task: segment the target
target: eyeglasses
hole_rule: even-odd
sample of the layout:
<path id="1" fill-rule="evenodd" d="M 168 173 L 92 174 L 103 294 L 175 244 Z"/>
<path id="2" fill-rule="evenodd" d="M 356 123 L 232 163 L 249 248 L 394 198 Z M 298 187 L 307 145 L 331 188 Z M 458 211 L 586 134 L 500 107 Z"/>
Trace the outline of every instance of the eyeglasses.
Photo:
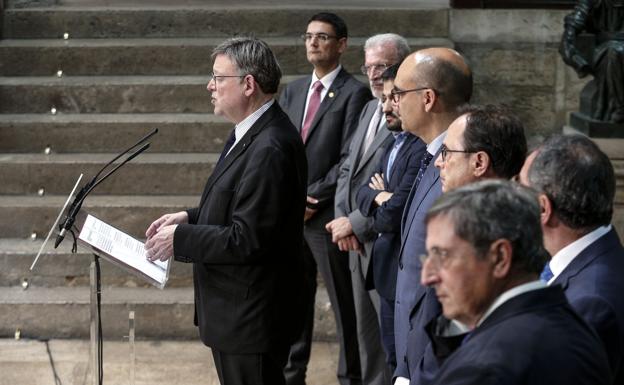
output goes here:
<path id="1" fill-rule="evenodd" d="M 301 35 L 301 39 L 305 42 L 310 41 L 315 38 L 319 41 L 323 43 L 327 42 L 330 39 L 338 39 L 338 37 L 336 36 L 330 35 L 323 33 L 305 33 Z"/>
<path id="2" fill-rule="evenodd" d="M 388 64 L 374 64 L 376 65 L 371 65 L 367 66 L 363 65 L 360 68 L 362 74 L 364 75 L 368 75 L 368 73 L 372 71 L 373 73 L 378 72 L 382 72 L 386 70 L 389 66 Z"/>
<path id="3" fill-rule="evenodd" d="M 210 81 L 214 80 L 216 82 L 214 83 L 219 83 L 226 78 L 242 78 L 246 76 L 247 75 L 216 75 L 213 73 L 211 73 L 210 76 Z"/>
<path id="4" fill-rule="evenodd" d="M 427 253 L 420 255 L 419 259 L 421 263 L 421 269 L 427 260 L 431 261 L 435 269 L 443 268 L 448 266 L 452 258 L 452 256 L 448 251 L 443 249 L 433 248 Z"/>
<path id="5" fill-rule="evenodd" d="M 405 93 L 422 91 L 428 89 L 433 89 L 429 87 L 420 87 L 412 89 L 404 90 L 394 87 L 391 91 L 390 97 L 394 103 L 399 103 L 401 95 L 405 94 Z"/>
<path id="6" fill-rule="evenodd" d="M 440 151 L 443 163 L 444 162 L 445 162 L 447 158 L 448 153 L 474 153 L 477 151 L 457 150 L 452 150 L 447 147 L 443 144 Z"/>

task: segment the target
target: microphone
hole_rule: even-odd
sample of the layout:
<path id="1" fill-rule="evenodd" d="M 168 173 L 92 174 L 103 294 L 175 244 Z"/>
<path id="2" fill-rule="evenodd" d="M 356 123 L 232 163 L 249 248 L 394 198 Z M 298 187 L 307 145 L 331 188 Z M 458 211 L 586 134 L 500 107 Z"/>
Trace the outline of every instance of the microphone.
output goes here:
<path id="1" fill-rule="evenodd" d="M 66 232 L 72 228 L 76 217 L 81 208 L 82 204 L 86 197 L 93 189 L 117 170 L 131 160 L 149 148 L 150 143 L 143 143 L 146 141 L 158 132 L 158 128 L 157 127 L 133 145 L 121 153 L 110 161 L 93 177 L 91 181 L 81 188 L 68 210 L 68 213 L 62 225 L 60 225 L 60 231 L 56 239 L 54 247 L 56 249 L 63 240 Z M 115 161 L 130 152 L 141 144 L 144 144 L 137 150 L 132 153 L 119 164 L 105 174 L 102 178 L 98 179 L 99 175 Z"/>

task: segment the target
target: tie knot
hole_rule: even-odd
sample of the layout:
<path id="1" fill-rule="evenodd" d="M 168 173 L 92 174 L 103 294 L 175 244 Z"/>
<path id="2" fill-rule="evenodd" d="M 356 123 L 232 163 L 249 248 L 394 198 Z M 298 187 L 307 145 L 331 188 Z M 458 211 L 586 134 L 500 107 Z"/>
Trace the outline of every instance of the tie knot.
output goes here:
<path id="1" fill-rule="evenodd" d="M 319 92 L 324 88 L 322 82 L 319 80 L 318 80 L 314 83 L 313 88 L 315 92 Z"/>
<path id="2" fill-rule="evenodd" d="M 433 157 L 433 155 L 427 151 L 426 150 L 424 156 L 423 154 L 422 163 L 423 167 L 425 167 L 426 168 L 429 164 Z"/>

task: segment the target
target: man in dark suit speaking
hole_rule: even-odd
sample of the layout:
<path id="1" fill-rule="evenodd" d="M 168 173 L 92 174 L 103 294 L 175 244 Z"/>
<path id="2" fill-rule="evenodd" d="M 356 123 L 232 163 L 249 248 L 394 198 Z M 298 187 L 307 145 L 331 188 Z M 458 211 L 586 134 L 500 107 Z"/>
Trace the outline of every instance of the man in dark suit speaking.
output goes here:
<path id="1" fill-rule="evenodd" d="M 281 72 L 274 55 L 264 42 L 251 38 L 233 38 L 224 42 L 213 50 L 213 74 L 207 86 L 216 115 L 222 116 L 236 125 L 207 184 L 197 208 L 165 215 L 153 222 L 146 231 L 146 248 L 150 260 L 166 260 L 173 255 L 176 261 L 193 263 L 195 294 L 195 319 L 202 341 L 211 348 L 221 384 L 285 384 L 283 369 L 287 359 L 290 343 L 301 333 L 302 321 L 301 297 L 303 225 L 302 218 L 305 206 L 307 171 L 304 148 L 298 132 L 273 98 L 278 88 Z"/>

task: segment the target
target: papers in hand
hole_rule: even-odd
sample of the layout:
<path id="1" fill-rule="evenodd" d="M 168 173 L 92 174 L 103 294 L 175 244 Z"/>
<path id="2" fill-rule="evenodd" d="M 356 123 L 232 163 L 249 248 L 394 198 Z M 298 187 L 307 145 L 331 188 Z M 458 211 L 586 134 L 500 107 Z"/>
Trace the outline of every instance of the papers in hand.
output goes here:
<path id="1" fill-rule="evenodd" d="M 79 240 L 96 249 L 97 254 L 123 267 L 127 270 L 131 272 L 147 278 L 149 282 L 162 289 L 165 285 L 168 278 L 170 259 L 164 262 L 160 261 L 150 262 L 147 258 L 144 244 L 125 233 L 89 214 L 88 213 L 79 235 Z"/>

